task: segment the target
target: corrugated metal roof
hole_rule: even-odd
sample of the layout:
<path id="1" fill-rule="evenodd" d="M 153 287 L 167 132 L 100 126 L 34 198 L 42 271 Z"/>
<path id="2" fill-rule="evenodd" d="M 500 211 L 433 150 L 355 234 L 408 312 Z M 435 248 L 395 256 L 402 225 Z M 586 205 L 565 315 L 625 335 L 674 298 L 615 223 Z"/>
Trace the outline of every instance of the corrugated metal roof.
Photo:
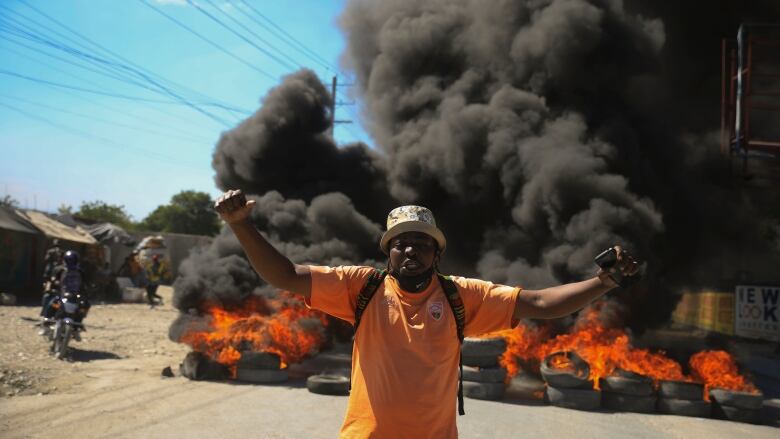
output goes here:
<path id="1" fill-rule="evenodd" d="M 87 244 L 97 244 L 97 241 L 88 233 L 79 227 L 73 228 L 59 222 L 39 212 L 30 210 L 22 211 L 16 211 L 21 214 L 48 237 L 61 239 L 69 241 Z"/>
<path id="2" fill-rule="evenodd" d="M 19 215 L 12 209 L 4 206 L 0 206 L 0 228 L 37 235 L 41 234 L 27 219 Z"/>

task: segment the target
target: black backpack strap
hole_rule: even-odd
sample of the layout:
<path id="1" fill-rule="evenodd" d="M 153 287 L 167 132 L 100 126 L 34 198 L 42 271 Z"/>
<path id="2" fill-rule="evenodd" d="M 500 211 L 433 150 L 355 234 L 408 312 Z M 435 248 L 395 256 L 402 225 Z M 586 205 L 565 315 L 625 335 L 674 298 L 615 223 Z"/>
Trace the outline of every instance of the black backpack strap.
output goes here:
<path id="1" fill-rule="evenodd" d="M 387 274 L 387 270 L 379 270 L 373 269 L 373 271 L 357 296 L 357 300 L 355 312 L 355 321 L 353 325 L 354 334 L 357 330 L 363 313 L 367 307 L 369 302 Z"/>
<path id="2" fill-rule="evenodd" d="M 464 339 L 465 317 L 465 307 L 456 285 L 450 276 L 446 276 L 437 273 L 438 278 L 454 316 L 456 321 L 457 336 L 460 344 L 462 345 Z M 459 375 L 458 398 L 458 411 L 459 415 L 464 415 L 463 376 L 462 348 L 460 354 L 459 367 L 460 371 Z"/>
<path id="3" fill-rule="evenodd" d="M 357 297 L 355 313 L 355 320 L 353 326 L 353 335 L 356 334 L 363 313 L 367 307 L 369 302 L 384 279 L 387 273 L 385 269 L 379 270 L 374 269 L 359 293 Z M 350 375 L 349 391 L 351 391 L 351 373 Z"/>

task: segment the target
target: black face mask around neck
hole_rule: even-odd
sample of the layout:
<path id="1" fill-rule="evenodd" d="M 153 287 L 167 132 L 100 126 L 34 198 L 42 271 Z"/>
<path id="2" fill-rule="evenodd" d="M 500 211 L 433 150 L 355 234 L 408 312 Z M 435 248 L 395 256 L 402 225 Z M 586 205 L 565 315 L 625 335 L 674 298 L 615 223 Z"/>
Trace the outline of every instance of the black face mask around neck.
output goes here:
<path id="1" fill-rule="evenodd" d="M 428 286 L 434 272 L 434 266 L 432 266 L 427 270 L 419 275 L 409 276 L 401 275 L 396 269 L 390 268 L 389 272 L 399 283 L 402 289 L 407 292 L 416 293 L 423 291 Z"/>

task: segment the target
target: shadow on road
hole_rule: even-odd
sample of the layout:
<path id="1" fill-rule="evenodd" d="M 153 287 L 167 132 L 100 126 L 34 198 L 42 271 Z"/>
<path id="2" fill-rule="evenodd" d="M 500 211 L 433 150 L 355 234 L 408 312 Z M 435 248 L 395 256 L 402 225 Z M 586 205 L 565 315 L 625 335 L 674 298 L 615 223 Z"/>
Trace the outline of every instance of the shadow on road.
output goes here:
<path id="1" fill-rule="evenodd" d="M 117 359 L 121 359 L 122 357 L 110 352 L 101 351 L 83 350 L 76 348 L 71 348 L 69 355 L 72 361 L 83 362 L 89 362 L 97 360 Z"/>
<path id="2" fill-rule="evenodd" d="M 776 404 L 773 400 L 771 403 L 765 403 L 763 407 L 763 415 L 764 425 L 766 425 L 777 428 L 780 428 L 780 402 Z"/>
<path id="3" fill-rule="evenodd" d="M 294 377 L 290 377 L 289 380 L 281 383 L 260 383 L 241 381 L 233 379 L 224 380 L 223 382 L 230 385 L 237 386 L 253 386 L 274 387 L 295 388 L 297 389 L 306 388 L 306 382 L 305 378 L 303 379 Z"/>

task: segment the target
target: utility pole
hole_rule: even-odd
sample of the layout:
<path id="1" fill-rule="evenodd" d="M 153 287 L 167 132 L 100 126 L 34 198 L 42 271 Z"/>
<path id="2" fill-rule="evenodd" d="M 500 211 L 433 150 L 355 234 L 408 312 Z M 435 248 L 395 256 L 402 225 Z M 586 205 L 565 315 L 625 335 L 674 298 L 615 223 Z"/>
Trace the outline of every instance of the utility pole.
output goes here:
<path id="1" fill-rule="evenodd" d="M 336 120 L 336 110 L 337 106 L 345 105 L 349 105 L 349 103 L 341 103 L 337 101 L 338 77 L 333 75 L 331 86 L 332 101 L 330 107 L 330 126 L 328 131 L 328 135 L 332 138 L 334 137 L 334 129 L 336 124 L 345 123 L 352 123 L 352 120 Z"/>

